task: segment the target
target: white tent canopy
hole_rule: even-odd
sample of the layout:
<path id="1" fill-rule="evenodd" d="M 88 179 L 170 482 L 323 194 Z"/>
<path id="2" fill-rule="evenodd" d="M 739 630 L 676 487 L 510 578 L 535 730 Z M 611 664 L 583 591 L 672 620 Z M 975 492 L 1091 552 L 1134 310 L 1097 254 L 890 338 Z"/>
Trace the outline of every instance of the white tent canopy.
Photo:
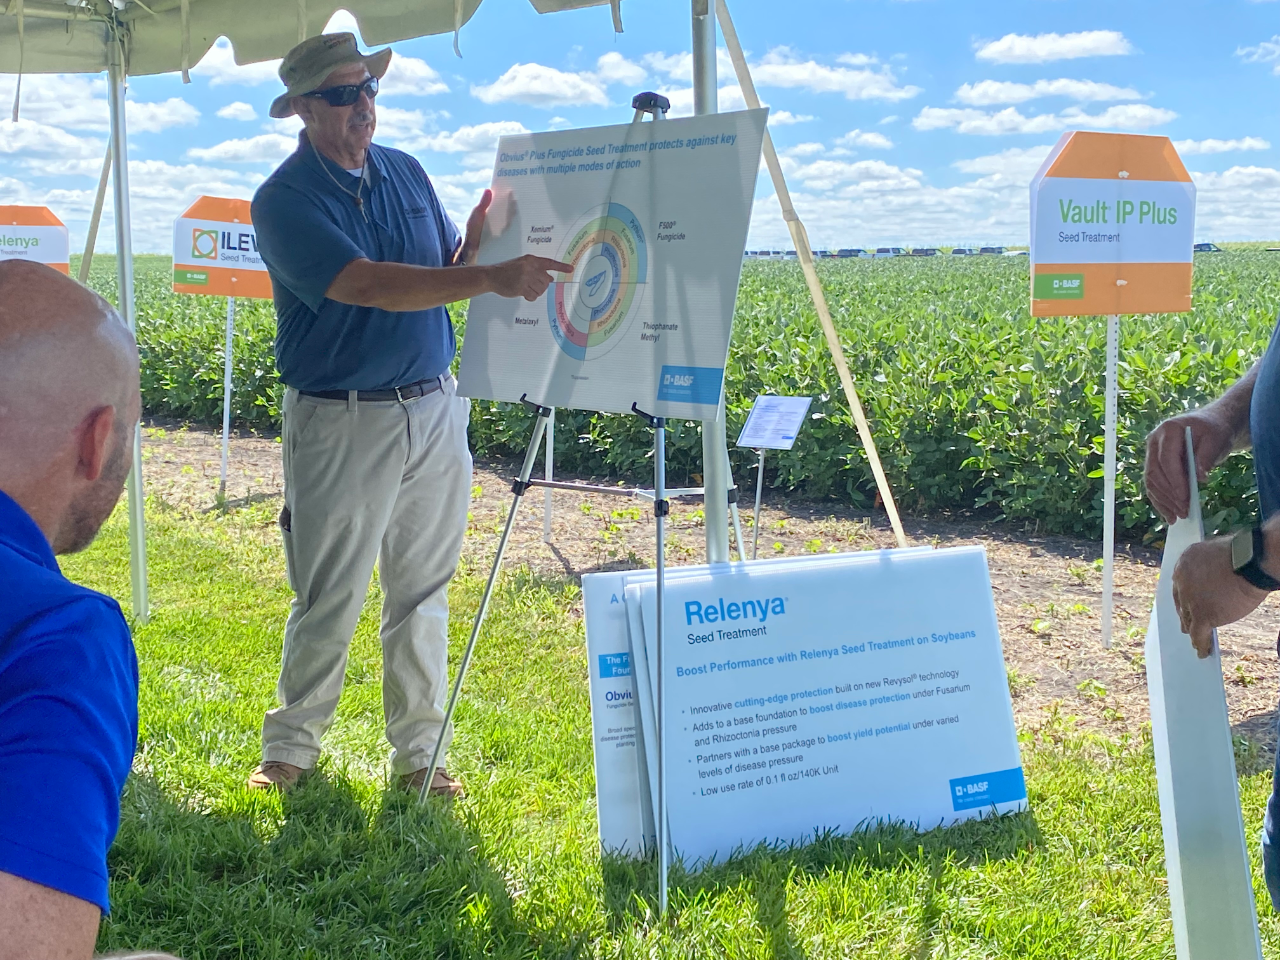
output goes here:
<path id="1" fill-rule="evenodd" d="M 92 73 L 110 69 L 112 39 L 118 35 L 124 49 L 125 74 L 146 75 L 180 71 L 195 65 L 221 36 L 230 39 L 238 64 L 278 59 L 303 38 L 320 33 L 336 11 L 345 9 L 355 17 L 366 44 L 379 45 L 417 37 L 458 31 L 470 20 L 482 0 L 213 0 L 65 0 L 7 0 L 0 11 L 8 15 L 0 21 L 0 63 L 6 73 Z M 540 13 L 609 4 L 614 8 L 615 29 L 619 29 L 618 0 L 529 0 Z"/>

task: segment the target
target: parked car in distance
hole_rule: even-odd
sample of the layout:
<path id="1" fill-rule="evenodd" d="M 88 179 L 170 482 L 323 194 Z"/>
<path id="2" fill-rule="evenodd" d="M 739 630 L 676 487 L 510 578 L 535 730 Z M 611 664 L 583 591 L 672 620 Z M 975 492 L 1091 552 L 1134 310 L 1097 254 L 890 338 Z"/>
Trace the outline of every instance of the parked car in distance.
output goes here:
<path id="1" fill-rule="evenodd" d="M 1001 255 L 1006 252 L 1004 246 L 982 246 L 979 251 L 979 255 Z"/>
<path id="2" fill-rule="evenodd" d="M 787 260 L 793 260 L 797 259 L 797 251 L 793 249 L 786 251 L 783 258 Z"/>
<path id="3" fill-rule="evenodd" d="M 977 255 L 977 250 L 970 248 L 956 247 L 951 250 L 951 255 L 960 256 L 968 256 Z"/>
<path id="4" fill-rule="evenodd" d="M 937 248 L 912 248 L 910 255 L 913 256 L 936 256 L 939 252 Z"/>
<path id="5" fill-rule="evenodd" d="M 866 255 L 866 251 L 861 248 L 840 248 L 835 255 L 839 258 L 858 258 Z"/>
<path id="6" fill-rule="evenodd" d="M 1012 251 L 1006 251 L 1002 254 L 1005 256 L 1011 256 L 1015 257 L 1020 256 L 1029 256 L 1029 250 L 1014 250 Z"/>
<path id="7" fill-rule="evenodd" d="M 878 258 L 895 257 L 905 255 L 906 251 L 900 247 L 881 247 L 876 250 L 874 256 Z"/>
<path id="8" fill-rule="evenodd" d="M 1206 253 L 1223 252 L 1221 248 L 1214 243 L 1210 242 L 1202 242 L 1193 244 L 1193 252 L 1200 253 Z"/>

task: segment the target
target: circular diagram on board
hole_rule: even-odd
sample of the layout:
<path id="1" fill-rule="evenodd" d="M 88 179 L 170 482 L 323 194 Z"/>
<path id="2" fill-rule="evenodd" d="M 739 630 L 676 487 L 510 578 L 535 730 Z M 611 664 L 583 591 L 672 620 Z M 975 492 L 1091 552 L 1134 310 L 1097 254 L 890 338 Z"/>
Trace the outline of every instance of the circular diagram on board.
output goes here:
<path id="1" fill-rule="evenodd" d="M 647 248 L 643 230 L 637 217 L 626 207 L 616 202 L 590 212 L 571 229 L 569 241 L 559 258 L 574 267 L 571 279 L 552 282 L 546 293 L 549 325 L 558 344 L 565 353 L 579 361 L 594 359 L 608 352 L 620 342 L 629 317 L 641 300 L 647 276 Z"/>

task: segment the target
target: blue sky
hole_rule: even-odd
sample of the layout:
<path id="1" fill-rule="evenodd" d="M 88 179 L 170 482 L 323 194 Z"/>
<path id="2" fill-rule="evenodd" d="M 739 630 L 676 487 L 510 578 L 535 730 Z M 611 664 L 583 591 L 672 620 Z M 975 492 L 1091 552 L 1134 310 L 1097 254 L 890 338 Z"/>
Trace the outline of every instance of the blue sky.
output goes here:
<path id="1" fill-rule="evenodd" d="M 1280 239 L 1280 1 L 1156 2 L 908 0 L 731 0 L 731 8 L 762 97 L 774 111 L 771 127 L 799 210 L 817 247 L 1027 241 L 1027 183 L 1049 147 L 1065 129 L 1100 129 L 1168 135 L 1176 142 L 1199 187 L 1197 239 Z M 452 35 L 401 42 L 380 96 L 378 140 L 419 156 L 453 215 L 461 220 L 488 179 L 498 134 L 625 122 L 632 94 L 645 88 L 664 91 L 680 112 L 689 113 L 689 0 L 622 0 L 625 33 L 615 35 L 607 6 L 539 17 L 524 0 L 487 0 L 461 34 L 462 59 L 454 57 Z M 265 118 L 269 102 L 281 89 L 272 64 L 236 67 L 223 40 L 193 71 L 190 85 L 175 75 L 132 78 L 130 86 L 130 152 L 136 250 L 167 253 L 172 220 L 199 194 L 247 197 L 293 145 L 294 127 Z M 0 203 L 47 203 L 71 227 L 73 251 L 81 248 L 105 145 L 105 84 L 100 76 L 26 77 L 20 122 L 0 121 Z M 761 176 L 748 247 L 789 246 L 770 182 Z M 740 109 L 742 101 L 726 56 L 720 58 L 721 109 Z M 13 77 L 0 78 L 0 104 L 12 102 Z M 98 249 L 111 250 L 114 235 L 104 229 Z M 330 29 L 352 23 L 340 13 Z"/>

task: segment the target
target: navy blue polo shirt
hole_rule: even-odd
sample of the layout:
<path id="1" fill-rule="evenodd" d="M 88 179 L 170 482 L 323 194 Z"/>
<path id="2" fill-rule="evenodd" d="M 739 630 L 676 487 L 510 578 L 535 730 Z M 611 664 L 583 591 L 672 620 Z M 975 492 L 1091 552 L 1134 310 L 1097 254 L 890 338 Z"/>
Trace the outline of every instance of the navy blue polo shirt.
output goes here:
<path id="1" fill-rule="evenodd" d="M 1280 509 L 1280 323 L 1278 323 L 1259 365 L 1252 395 L 1250 410 L 1250 431 L 1258 490 L 1261 519 L 1266 520 Z"/>
<path id="2" fill-rule="evenodd" d="M 302 134 L 298 150 L 285 160 L 256 191 L 251 212 L 261 255 L 271 277 L 277 317 L 276 362 L 282 381 L 299 390 L 380 390 L 406 385 L 447 372 L 457 348 L 448 312 L 443 306 L 421 311 L 399 312 L 342 304 L 324 295 L 341 270 L 355 259 L 439 267 L 450 263 L 462 237 L 443 209 L 420 163 L 404 152 L 375 145 L 369 147 L 362 213 L 353 200 L 360 180 L 318 154 Z"/>
<path id="3" fill-rule="evenodd" d="M 92 903 L 108 913 L 107 852 L 118 830 L 120 795 L 133 760 L 137 736 L 138 675 L 134 647 L 122 613 L 116 601 L 67 580 L 60 571 L 47 540 L 30 516 L 8 496 L 0 491 L 0 870 Z"/>

